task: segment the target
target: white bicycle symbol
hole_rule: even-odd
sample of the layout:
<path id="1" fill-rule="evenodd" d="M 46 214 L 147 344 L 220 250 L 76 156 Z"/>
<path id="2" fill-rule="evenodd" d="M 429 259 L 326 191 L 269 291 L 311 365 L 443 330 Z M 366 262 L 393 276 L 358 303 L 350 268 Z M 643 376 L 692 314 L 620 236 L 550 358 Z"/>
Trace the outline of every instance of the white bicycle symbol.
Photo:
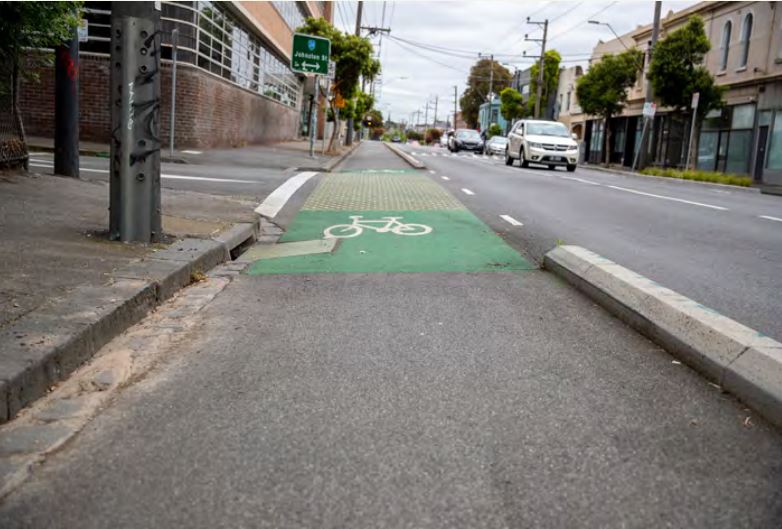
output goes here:
<path id="1" fill-rule="evenodd" d="M 358 236 L 362 234 L 364 229 L 370 229 L 380 233 L 393 233 L 397 235 L 414 236 L 425 235 L 431 232 L 433 228 L 429 226 L 421 224 L 407 224 L 400 222 L 401 217 L 386 217 L 376 220 L 364 220 L 362 216 L 349 216 L 352 220 L 352 224 L 342 224 L 334 225 L 324 230 L 324 238 L 349 238 Z"/>

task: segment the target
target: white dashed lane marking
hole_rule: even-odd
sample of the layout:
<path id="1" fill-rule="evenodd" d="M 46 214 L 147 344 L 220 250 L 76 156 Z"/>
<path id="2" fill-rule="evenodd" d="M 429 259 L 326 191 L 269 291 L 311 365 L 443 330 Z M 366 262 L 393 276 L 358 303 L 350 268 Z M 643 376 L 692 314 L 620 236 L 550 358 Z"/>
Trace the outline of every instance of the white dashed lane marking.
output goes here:
<path id="1" fill-rule="evenodd" d="M 476 194 L 472 191 L 466 188 L 461 188 L 462 192 L 468 195 L 473 195 Z"/>
<path id="2" fill-rule="evenodd" d="M 667 196 L 648 193 L 618 186 L 608 185 L 606 187 L 617 190 L 631 193 L 644 196 L 683 203 L 717 210 L 726 211 L 729 209 L 725 207 L 708 204 Z"/>
<path id="3" fill-rule="evenodd" d="M 519 221 L 508 215 L 500 215 L 500 218 L 504 220 L 510 224 L 514 226 L 524 226 L 522 225 L 524 224 Z"/>
<path id="4" fill-rule="evenodd" d="M 782 222 L 782 218 L 775 217 L 771 216 L 764 215 L 760 215 L 759 217 L 764 219 L 773 221 Z"/>
<path id="5" fill-rule="evenodd" d="M 441 176 L 442 179 L 446 181 L 449 181 L 450 179 L 449 177 L 445 176 Z"/>

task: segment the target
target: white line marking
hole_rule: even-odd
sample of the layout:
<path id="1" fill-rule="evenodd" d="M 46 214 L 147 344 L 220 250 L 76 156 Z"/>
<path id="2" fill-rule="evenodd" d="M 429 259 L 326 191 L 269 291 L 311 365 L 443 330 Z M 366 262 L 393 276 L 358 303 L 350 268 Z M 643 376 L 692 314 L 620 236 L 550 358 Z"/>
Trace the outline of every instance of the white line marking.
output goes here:
<path id="1" fill-rule="evenodd" d="M 765 219 L 775 221 L 782 222 L 782 218 L 775 217 L 771 216 L 761 215 L 758 217 Z"/>
<path id="2" fill-rule="evenodd" d="M 607 185 L 606 187 L 635 194 L 677 202 L 724 211 L 728 210 L 728 208 L 724 207 L 691 201 L 673 197 L 643 192 L 627 188 L 619 187 L 620 186 Z"/>
<path id="3" fill-rule="evenodd" d="M 445 176 L 441 176 L 442 179 L 446 181 L 449 181 L 450 179 L 449 177 Z"/>
<path id="4" fill-rule="evenodd" d="M 295 192 L 313 176 L 317 174 L 316 172 L 302 172 L 290 178 L 269 195 L 266 198 L 255 210 L 257 214 L 271 218 L 275 217 Z"/>
<path id="5" fill-rule="evenodd" d="M 433 170 L 429 170 L 430 175 L 431 174 L 435 174 L 437 172 Z"/>
<path id="6" fill-rule="evenodd" d="M 162 174 L 160 178 L 167 179 L 183 180 L 204 181 L 208 182 L 229 183 L 248 183 L 252 184 L 257 182 L 252 181 L 248 180 L 232 179 L 225 179 L 205 177 L 192 176 L 180 175 Z"/>
<path id="7" fill-rule="evenodd" d="M 504 220 L 512 225 L 517 226 L 523 226 L 523 223 L 520 222 L 512 217 L 508 215 L 500 215 L 500 218 Z"/>
<path id="8" fill-rule="evenodd" d="M 203 154 L 202 153 L 202 151 L 194 150 L 183 150 L 182 153 L 197 155 Z"/>
<path id="9" fill-rule="evenodd" d="M 182 175 L 161 174 L 161 179 L 184 180 L 223 183 L 241 183 L 254 184 L 258 182 L 249 180 L 233 179 L 226 179 L 206 177 Z M 79 171 L 107 174 L 110 172 L 109 170 L 88 168 L 81 167 Z M 53 165 L 35 164 L 30 163 L 31 166 L 49 168 L 53 168 Z"/>
<path id="10" fill-rule="evenodd" d="M 468 195 L 473 195 L 476 194 L 472 191 L 466 188 L 462 188 L 461 191 Z"/>
<path id="11" fill-rule="evenodd" d="M 587 184 L 600 186 L 602 184 L 595 182 L 576 177 L 561 176 L 560 178 L 570 180 L 576 181 Z"/>

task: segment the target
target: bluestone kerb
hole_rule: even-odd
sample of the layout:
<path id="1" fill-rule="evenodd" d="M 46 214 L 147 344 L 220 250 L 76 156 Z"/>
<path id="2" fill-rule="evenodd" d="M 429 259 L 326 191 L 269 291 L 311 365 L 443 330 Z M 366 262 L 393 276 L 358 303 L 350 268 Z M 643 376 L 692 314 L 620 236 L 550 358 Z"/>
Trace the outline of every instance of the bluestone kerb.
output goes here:
<path id="1" fill-rule="evenodd" d="M 230 259 L 230 253 L 237 246 L 257 240 L 260 227 L 258 220 L 252 223 L 236 225 L 217 236 L 215 240 L 195 239 L 183 239 L 148 257 L 131 263 L 115 271 L 107 285 L 82 287 L 69 292 L 67 296 L 52 299 L 42 307 L 29 313 L 0 332 L 0 423 L 10 420 L 22 409 L 45 394 L 51 386 L 62 380 L 91 357 L 105 344 L 140 320 L 156 306 L 193 281 L 193 273 L 206 271 Z"/>
<path id="2" fill-rule="evenodd" d="M 545 254 L 544 266 L 581 290 L 612 313 L 753 408 L 777 426 L 782 427 L 782 344 L 715 311 L 658 284 L 653 281 L 579 246 L 559 246 Z"/>

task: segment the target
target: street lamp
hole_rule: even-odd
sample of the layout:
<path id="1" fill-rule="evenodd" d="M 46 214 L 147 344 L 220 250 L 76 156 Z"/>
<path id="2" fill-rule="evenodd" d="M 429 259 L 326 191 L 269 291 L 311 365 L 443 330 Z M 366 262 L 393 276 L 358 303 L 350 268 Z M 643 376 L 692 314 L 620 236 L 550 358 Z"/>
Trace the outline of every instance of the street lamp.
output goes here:
<path id="1" fill-rule="evenodd" d="M 625 49 L 629 49 L 624 43 L 621 37 L 620 37 L 609 23 L 603 22 L 596 20 L 588 20 L 589 25 L 590 24 L 597 25 L 602 25 L 607 26 L 610 30 L 625 48 Z"/>

